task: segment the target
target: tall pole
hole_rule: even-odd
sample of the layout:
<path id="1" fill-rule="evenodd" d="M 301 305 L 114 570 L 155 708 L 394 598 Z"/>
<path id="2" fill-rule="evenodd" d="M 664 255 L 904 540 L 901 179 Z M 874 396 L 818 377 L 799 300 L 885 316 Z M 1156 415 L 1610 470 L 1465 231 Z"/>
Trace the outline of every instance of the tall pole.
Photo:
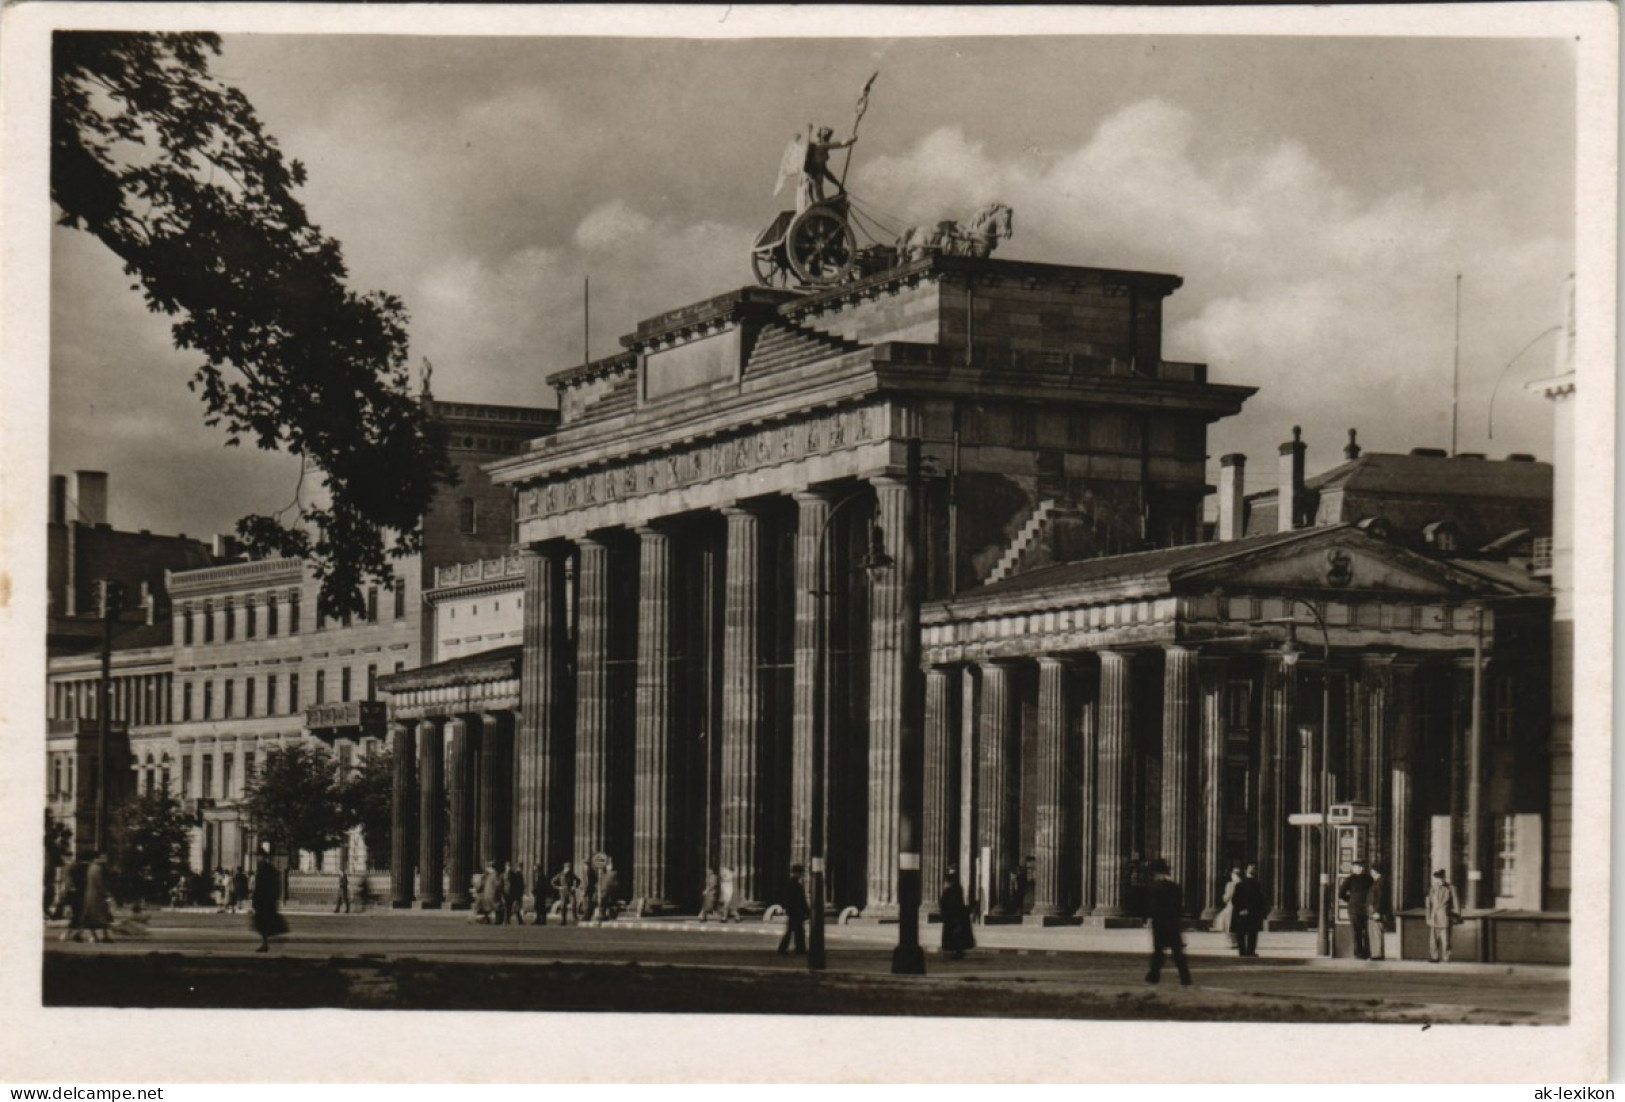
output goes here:
<path id="1" fill-rule="evenodd" d="M 1472 670 L 1472 696 L 1470 716 L 1466 821 L 1467 905 L 1472 908 L 1483 907 L 1482 828 L 1481 819 L 1482 797 L 1483 723 L 1482 709 L 1483 693 L 1483 645 L 1484 605 L 1475 606 Z"/>
<path id="2" fill-rule="evenodd" d="M 921 446 L 918 437 L 908 440 L 906 494 L 903 528 L 897 535 L 896 569 L 902 571 L 903 611 L 900 663 L 904 683 L 901 701 L 903 715 L 899 733 L 898 862 L 899 943 L 893 954 L 892 974 L 925 975 L 925 955 L 919 941 L 919 921 L 923 891 L 921 861 L 921 821 L 923 810 L 923 683 L 920 667 L 920 584 L 924 571 L 915 558 L 922 546 L 918 529 L 921 518 L 918 504 Z"/>
<path id="3" fill-rule="evenodd" d="M 1330 750 L 1329 737 L 1331 718 L 1331 676 L 1329 634 L 1317 610 L 1311 606 L 1322 634 L 1323 652 L 1321 677 L 1322 683 L 1322 714 L 1320 736 L 1320 809 L 1321 813 L 1320 836 L 1321 859 L 1320 880 L 1321 897 L 1317 921 L 1317 940 L 1319 955 L 1328 958 L 1332 956 L 1330 912 L 1333 902 L 1331 862 L 1333 858 L 1329 813 L 1331 798 Z"/>
<path id="4" fill-rule="evenodd" d="M 1451 439 L 1450 454 L 1453 458 L 1457 453 L 1458 437 L 1459 367 L 1459 353 L 1461 306 L 1461 275 L 1458 271 L 1455 282 L 1455 313 L 1452 394 Z"/>
<path id="5" fill-rule="evenodd" d="M 108 844 L 109 754 L 112 703 L 111 680 L 111 652 L 114 625 L 121 610 L 122 585 L 112 579 L 97 580 L 98 610 L 103 626 L 100 679 L 98 689 L 98 732 L 94 846 L 97 853 L 105 852 Z"/>

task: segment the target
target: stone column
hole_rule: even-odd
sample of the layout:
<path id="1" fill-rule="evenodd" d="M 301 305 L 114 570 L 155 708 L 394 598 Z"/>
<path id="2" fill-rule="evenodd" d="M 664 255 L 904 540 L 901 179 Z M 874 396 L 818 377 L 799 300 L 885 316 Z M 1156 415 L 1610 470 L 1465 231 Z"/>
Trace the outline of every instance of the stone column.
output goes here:
<path id="1" fill-rule="evenodd" d="M 1128 818 L 1132 805 L 1130 793 L 1132 742 L 1132 655 L 1126 652 L 1100 651 L 1099 725 L 1096 788 L 1096 863 L 1094 916 L 1102 919 L 1124 915 L 1130 838 Z"/>
<path id="2" fill-rule="evenodd" d="M 444 804 L 445 798 L 445 753 L 441 719 L 425 719 L 418 724 L 417 733 L 418 738 L 420 789 L 419 895 L 422 909 L 438 909 L 443 906 L 445 897 L 443 880 L 445 864 Z"/>
<path id="3" fill-rule="evenodd" d="M 1297 707 L 1297 656 L 1272 652 L 1265 660 L 1258 830 L 1259 848 L 1258 861 L 1260 882 L 1271 905 L 1266 921 L 1280 922 L 1289 917 L 1287 906 L 1289 894 L 1286 834 L 1288 809 L 1289 761 L 1288 746 L 1296 727 Z"/>
<path id="4" fill-rule="evenodd" d="M 1418 837 L 1415 807 L 1415 780 L 1418 752 L 1418 742 L 1414 712 L 1416 663 L 1396 660 L 1390 671 L 1388 714 L 1392 721 L 1388 739 L 1391 756 L 1391 788 L 1388 865 L 1383 871 L 1389 894 L 1384 902 L 1395 912 L 1421 903 L 1419 867 L 1427 874 L 1426 861 L 1419 862 L 1422 842 Z"/>
<path id="5" fill-rule="evenodd" d="M 1039 657 L 1036 824 L 1034 846 L 1036 862 L 1034 915 L 1057 917 L 1071 915 L 1076 907 L 1077 864 L 1073 842 L 1075 821 L 1071 785 L 1074 774 L 1071 761 L 1073 698 L 1068 661 L 1048 655 Z"/>
<path id="6" fill-rule="evenodd" d="M 579 540 L 577 667 L 577 702 L 573 847 L 578 863 L 606 849 L 610 784 L 609 627 L 608 545 L 593 538 Z"/>
<path id="7" fill-rule="evenodd" d="M 926 673 L 925 718 L 925 782 L 923 820 L 922 875 L 927 909 L 944 882 L 945 867 L 956 862 L 957 840 L 951 831 L 952 809 L 957 800 L 956 786 L 952 783 L 957 773 L 955 756 L 957 752 L 956 725 L 959 690 L 957 670 L 951 667 L 933 666 Z"/>
<path id="8" fill-rule="evenodd" d="M 760 746 L 763 710 L 760 623 L 761 567 L 760 518 L 742 507 L 723 510 L 727 523 L 727 533 L 723 660 L 721 864 L 735 870 L 735 902 L 742 904 L 760 903 Z"/>
<path id="9" fill-rule="evenodd" d="M 828 589 L 824 541 L 831 505 L 828 495 L 810 492 L 793 495 L 798 507 L 795 573 L 795 620 L 792 758 L 791 860 L 806 865 L 811 851 L 813 780 L 812 752 L 817 740 L 814 726 L 820 714 L 819 695 L 822 687 L 815 681 L 819 665 L 817 651 L 821 635 L 818 617 L 827 600 L 817 595 Z"/>
<path id="10" fill-rule="evenodd" d="M 883 912 L 900 906 L 898 869 L 918 876 L 919 836 L 904 837 L 902 816 L 907 816 L 910 831 L 918 831 L 923 686 L 919 666 L 919 598 L 915 584 L 918 555 L 914 495 L 906 478 L 885 476 L 872 479 L 876 495 L 876 521 L 894 565 L 881 573 L 872 586 L 870 631 L 868 856 L 867 913 Z"/>
<path id="11" fill-rule="evenodd" d="M 1223 854 L 1225 809 L 1223 794 L 1226 753 L 1226 734 L 1224 707 L 1227 667 L 1225 658 L 1199 657 L 1200 708 L 1199 751 L 1201 762 L 1200 800 L 1197 853 L 1198 882 L 1201 888 L 1202 918 L 1209 921 L 1216 917 L 1228 876 Z"/>
<path id="12" fill-rule="evenodd" d="M 410 908 L 414 897 L 413 877 L 417 861 L 416 813 L 420 797 L 418 789 L 413 731 L 403 723 L 392 723 L 390 727 L 393 774 L 391 816 L 391 906 L 395 908 Z"/>
<path id="13" fill-rule="evenodd" d="M 524 554 L 525 575 L 521 707 L 515 746 L 515 855 L 529 876 L 538 864 L 549 876 L 571 857 L 570 839 L 572 798 L 570 719 L 564 710 L 566 669 L 565 556 L 559 547 L 549 547 Z"/>
<path id="14" fill-rule="evenodd" d="M 1017 720 L 1012 668 L 1004 663 L 988 662 L 981 666 L 981 701 L 977 790 L 979 839 L 978 851 L 987 846 L 991 854 L 989 911 L 1001 915 L 1018 914 L 1021 901 L 1007 899 L 1007 880 L 1020 860 L 1019 786 L 1020 782 L 1020 729 Z"/>
<path id="15" fill-rule="evenodd" d="M 974 871 L 981 834 L 978 813 L 980 801 L 978 777 L 982 737 L 980 733 L 981 696 L 981 679 L 974 667 L 967 666 L 962 669 L 959 708 L 959 790 L 956 794 L 959 808 L 959 837 L 957 841 L 961 881 L 969 901 L 975 886 Z"/>
<path id="16" fill-rule="evenodd" d="M 1318 889 L 1321 859 L 1320 827 L 1300 827 L 1288 825 L 1285 829 L 1291 833 L 1290 844 L 1297 852 L 1297 920 L 1306 927 L 1316 925 L 1318 918 Z M 1320 811 L 1320 741 L 1318 728 L 1301 724 L 1297 729 L 1298 739 L 1298 808 L 1306 813 Z"/>
<path id="17" fill-rule="evenodd" d="M 641 899 L 644 911 L 669 908 L 672 894 L 667 879 L 673 865 L 671 825 L 674 785 L 672 631 L 672 546 L 670 533 L 648 527 L 637 530 L 640 541 L 639 608 L 636 699 L 634 848 L 631 892 L 634 899 Z"/>
<path id="18" fill-rule="evenodd" d="M 469 716 L 455 716 L 448 723 L 448 781 L 450 801 L 449 828 L 450 837 L 447 864 L 449 906 L 453 909 L 469 909 L 472 904 L 471 880 L 475 870 L 475 781 L 473 761 L 477 731 L 470 731 Z"/>
<path id="19" fill-rule="evenodd" d="M 1392 732 L 1396 710 L 1393 698 L 1393 654 L 1367 654 L 1361 658 L 1361 679 L 1365 689 L 1366 764 L 1365 771 L 1367 782 L 1365 797 L 1372 810 L 1372 822 L 1368 862 L 1381 867 L 1384 882 L 1391 876 L 1391 835 L 1389 782 L 1392 765 Z"/>
<path id="20" fill-rule="evenodd" d="M 480 790 L 481 794 L 479 835 L 481 861 L 491 861 L 500 866 L 516 857 L 513 846 L 514 746 L 513 713 L 502 711 L 481 714 L 478 718 L 480 733 Z"/>
<path id="21" fill-rule="evenodd" d="M 1199 765 L 1195 757 L 1199 718 L 1198 653 L 1190 647 L 1171 645 L 1165 647 L 1162 742 L 1161 813 L 1161 856 L 1168 862 L 1174 878 L 1184 889 L 1186 914 L 1200 913 L 1202 901 L 1199 887 L 1196 836 L 1199 809 L 1193 806 Z"/>
<path id="22" fill-rule="evenodd" d="M 1091 663 L 1088 667 L 1075 667 L 1072 674 L 1076 690 L 1074 697 L 1077 717 L 1076 736 L 1077 786 L 1072 794 L 1077 824 L 1077 852 L 1076 857 L 1079 906 L 1074 914 L 1081 919 L 1093 914 L 1096 896 L 1098 733 L 1097 714 L 1099 680 L 1098 671 Z"/>

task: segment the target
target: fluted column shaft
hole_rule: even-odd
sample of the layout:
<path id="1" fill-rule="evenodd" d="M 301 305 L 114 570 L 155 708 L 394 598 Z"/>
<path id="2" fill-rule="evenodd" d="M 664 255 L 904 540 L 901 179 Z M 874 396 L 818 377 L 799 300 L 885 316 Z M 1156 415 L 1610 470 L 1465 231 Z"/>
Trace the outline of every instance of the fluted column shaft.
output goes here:
<path id="1" fill-rule="evenodd" d="M 418 790 L 413 731 L 404 724 L 392 722 L 390 729 L 393 772 L 391 815 L 391 907 L 409 908 L 414 898 L 413 878 L 417 860 L 416 814 L 420 797 Z"/>
<path id="2" fill-rule="evenodd" d="M 564 554 L 554 547 L 525 554 L 525 583 L 521 707 L 515 746 L 515 855 L 529 875 L 537 866 L 554 873 L 570 855 L 569 836 L 572 801 L 569 739 L 571 723 L 563 711 L 565 666 Z"/>
<path id="3" fill-rule="evenodd" d="M 449 882 L 449 905 L 454 909 L 466 909 L 472 905 L 471 879 L 474 871 L 475 821 L 475 799 L 473 761 L 477 733 L 471 731 L 468 717 L 458 716 L 448 721 L 448 781 L 450 801 L 450 841 L 447 863 L 447 874 Z"/>
<path id="4" fill-rule="evenodd" d="M 1020 825 L 1019 802 L 1020 768 L 1020 729 L 1016 718 L 1011 666 L 988 662 L 981 667 L 981 704 L 977 793 L 978 801 L 979 848 L 989 849 L 991 868 L 983 871 L 990 886 L 990 909 L 997 914 L 1016 914 L 1022 901 L 1007 899 L 1009 875 L 1020 861 Z"/>
<path id="5" fill-rule="evenodd" d="M 1365 690 L 1366 716 L 1365 774 L 1367 779 L 1364 794 L 1373 814 L 1367 860 L 1383 868 L 1384 881 L 1388 878 L 1391 853 L 1389 842 L 1391 832 L 1389 781 L 1392 762 L 1391 737 L 1395 718 L 1392 685 L 1393 659 L 1391 655 L 1367 655 L 1362 658 L 1361 679 Z"/>
<path id="6" fill-rule="evenodd" d="M 1285 827 L 1290 833 L 1289 846 L 1296 850 L 1297 878 L 1297 909 L 1299 921 L 1306 926 L 1314 925 L 1318 918 L 1318 890 L 1321 859 L 1319 828 L 1289 826 Z M 1298 808 L 1305 812 L 1320 812 L 1320 741 L 1318 729 L 1301 725 L 1297 728 L 1298 760 Z"/>
<path id="7" fill-rule="evenodd" d="M 1201 776 L 1197 865 L 1203 918 L 1211 920 L 1218 913 L 1228 876 L 1224 858 L 1224 777 L 1226 761 L 1226 737 L 1224 700 L 1227 666 L 1224 658 L 1199 658 L 1200 706 L 1199 750 L 1201 761 Z"/>
<path id="8" fill-rule="evenodd" d="M 1164 650 L 1161 811 L 1161 853 L 1184 892 L 1185 911 L 1190 914 L 1200 913 L 1201 897 L 1197 882 L 1196 828 L 1199 810 L 1193 803 L 1199 764 L 1195 756 L 1199 718 L 1198 652 L 1186 646 L 1167 646 Z"/>
<path id="9" fill-rule="evenodd" d="M 1416 883 L 1421 878 L 1416 874 L 1418 853 L 1414 783 L 1418 752 L 1412 706 L 1414 700 L 1416 667 L 1408 663 L 1397 663 L 1392 667 L 1389 713 L 1393 720 L 1391 736 L 1391 811 L 1388 858 L 1389 869 L 1384 871 L 1389 890 L 1387 905 L 1396 911 L 1419 904 L 1422 898 Z"/>
<path id="10" fill-rule="evenodd" d="M 608 546 L 591 538 L 578 541 L 578 577 L 577 694 L 573 849 L 579 861 L 606 850 L 610 785 L 609 612 Z"/>
<path id="11" fill-rule="evenodd" d="M 1075 793 L 1070 782 L 1074 774 L 1071 761 L 1073 700 L 1069 663 L 1052 656 L 1039 657 L 1036 826 L 1034 843 L 1035 869 L 1035 914 L 1053 916 L 1070 915 L 1075 907 L 1077 861 L 1074 854 Z"/>
<path id="12" fill-rule="evenodd" d="M 479 767 L 480 771 L 479 861 L 496 863 L 499 867 L 514 858 L 512 829 L 514 784 L 514 731 L 512 714 L 508 712 L 482 713 L 478 718 L 480 737 Z"/>
<path id="13" fill-rule="evenodd" d="M 898 875 L 900 855 L 911 864 L 910 873 L 918 873 L 922 748 L 923 681 L 919 663 L 919 599 L 915 584 L 918 555 L 914 494 L 905 478 L 879 477 L 872 480 L 876 496 L 876 521 L 894 565 L 880 573 L 872 588 L 869 643 L 870 659 L 868 846 L 868 909 L 898 907 Z"/>
<path id="14" fill-rule="evenodd" d="M 420 871 L 419 896 L 423 909 L 437 909 L 444 905 L 445 832 L 445 752 L 441 720 L 427 719 L 418 723 L 417 738 L 419 755 L 420 797 L 419 825 L 420 837 L 418 858 Z"/>
<path id="15" fill-rule="evenodd" d="M 763 722 L 763 695 L 761 685 L 761 522 L 758 516 L 743 508 L 724 510 L 727 521 L 726 577 L 724 618 L 721 842 L 722 864 L 735 870 L 735 901 L 742 903 L 759 902 L 762 870 L 758 867 L 761 830 L 760 785 L 760 741 Z"/>
<path id="16" fill-rule="evenodd" d="M 1263 745 L 1262 749 L 1258 828 L 1259 848 L 1259 878 L 1271 907 L 1268 918 L 1277 922 L 1287 917 L 1288 888 L 1287 831 L 1289 772 L 1289 742 L 1296 727 L 1298 682 L 1296 657 L 1272 653 L 1265 658 Z"/>
<path id="17" fill-rule="evenodd" d="M 923 818 L 922 876 L 927 908 L 944 881 L 945 866 L 953 861 L 952 855 L 957 849 L 957 839 L 951 835 L 952 808 L 957 799 L 953 778 L 956 773 L 954 726 L 957 718 L 955 704 L 960 693 L 957 671 L 951 667 L 934 666 L 926 672 L 925 716 L 925 784 Z"/>
<path id="18" fill-rule="evenodd" d="M 1125 893 L 1131 835 L 1129 829 L 1132 738 L 1132 655 L 1122 652 L 1100 651 L 1100 676 L 1098 726 L 1096 841 L 1095 916 L 1110 917 L 1125 914 Z"/>
<path id="19" fill-rule="evenodd" d="M 1077 775 L 1076 810 L 1078 908 L 1075 913 L 1079 917 L 1087 917 L 1093 913 L 1096 897 L 1097 798 L 1098 750 L 1098 671 L 1091 666 L 1073 669 L 1077 713 L 1076 746 Z"/>
<path id="20" fill-rule="evenodd" d="M 645 909 L 666 905 L 672 896 L 667 879 L 673 863 L 671 824 L 675 756 L 673 752 L 672 601 L 672 543 L 670 534 L 653 528 L 639 529 L 639 610 L 636 701 L 633 897 L 643 899 Z"/>
<path id="21" fill-rule="evenodd" d="M 823 542 L 832 504 L 826 494 L 802 493 L 795 495 L 798 510 L 795 569 L 795 612 L 791 803 L 791 860 L 806 865 L 811 853 L 812 810 L 814 769 L 811 755 L 817 739 L 814 726 L 820 716 L 817 649 L 821 636 L 819 617 L 827 600 L 818 595 L 828 590 Z"/>

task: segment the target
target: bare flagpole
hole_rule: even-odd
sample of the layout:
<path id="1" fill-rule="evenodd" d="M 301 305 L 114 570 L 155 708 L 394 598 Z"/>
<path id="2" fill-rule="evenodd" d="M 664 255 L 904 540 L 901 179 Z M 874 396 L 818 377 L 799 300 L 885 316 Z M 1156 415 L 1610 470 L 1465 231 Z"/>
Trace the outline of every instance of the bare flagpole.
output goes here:
<path id="1" fill-rule="evenodd" d="M 584 277 L 583 298 L 584 315 L 583 330 L 583 366 L 590 362 L 590 277 Z"/>
<path id="2" fill-rule="evenodd" d="M 1450 455 L 1454 457 L 1457 453 L 1458 439 L 1457 435 L 1459 392 L 1459 353 L 1461 306 L 1461 273 L 1457 272 L 1455 283 L 1455 327 L 1453 363 L 1452 410 Z"/>

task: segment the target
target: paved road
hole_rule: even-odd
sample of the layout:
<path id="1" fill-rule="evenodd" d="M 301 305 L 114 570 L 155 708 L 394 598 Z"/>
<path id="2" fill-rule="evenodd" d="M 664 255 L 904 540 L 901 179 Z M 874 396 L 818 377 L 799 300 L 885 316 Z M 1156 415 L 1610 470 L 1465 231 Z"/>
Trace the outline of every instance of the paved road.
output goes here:
<path id="1" fill-rule="evenodd" d="M 805 971 L 804 960 L 776 955 L 776 929 L 756 921 L 726 928 L 675 922 L 607 924 L 603 927 L 484 927 L 460 915 L 375 912 L 349 916 L 298 914 L 289 916 L 294 932 L 275 946 L 273 956 L 322 959 L 333 957 L 482 963 L 611 962 Z M 1322 1000 L 1401 1002 L 1456 1007 L 1507 1015 L 1510 1020 L 1563 1021 L 1568 1001 L 1567 968 L 1312 961 L 1312 942 L 1301 935 L 1280 937 L 1272 955 L 1246 961 L 1224 951 L 1222 939 L 1192 935 L 1192 963 L 1197 985 L 1209 991 Z M 931 978 L 1063 982 L 1099 987 L 1144 988 L 1146 933 L 1136 930 L 1079 932 L 992 928 L 982 932 L 983 947 L 961 962 L 930 954 L 927 967 Z M 106 945 L 59 942 L 55 930 L 46 931 L 46 951 L 76 954 L 173 952 L 205 959 L 249 955 L 257 943 L 244 915 L 157 912 L 146 925 L 147 934 Z M 829 927 L 829 967 L 833 973 L 888 975 L 896 926 Z"/>

